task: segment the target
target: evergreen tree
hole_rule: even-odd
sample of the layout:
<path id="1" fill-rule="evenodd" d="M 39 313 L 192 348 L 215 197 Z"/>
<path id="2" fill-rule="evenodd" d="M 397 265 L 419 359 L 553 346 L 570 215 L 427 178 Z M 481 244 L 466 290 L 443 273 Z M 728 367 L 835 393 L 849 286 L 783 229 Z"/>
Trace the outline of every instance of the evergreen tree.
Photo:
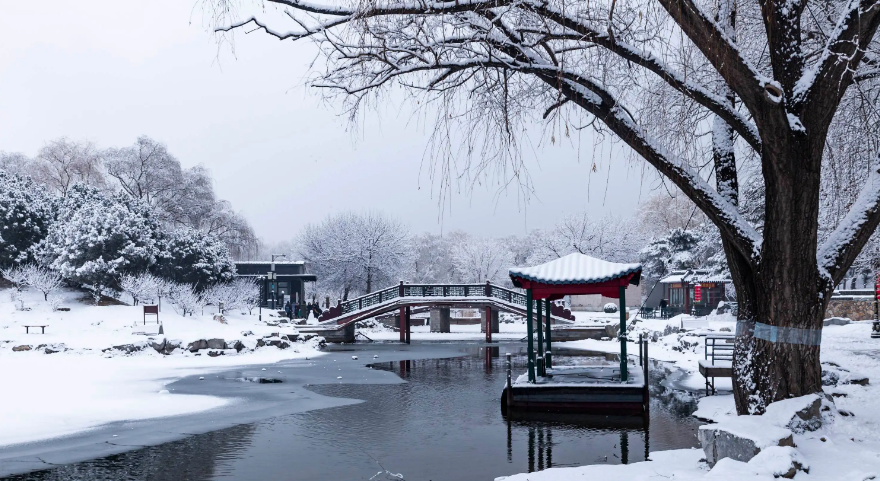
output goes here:
<path id="1" fill-rule="evenodd" d="M 173 232 L 168 237 L 161 240 L 161 253 L 153 271 L 158 275 L 173 282 L 191 284 L 198 292 L 214 284 L 231 281 L 235 274 L 235 267 L 229 251 L 224 242 L 212 235 L 204 232 L 188 228 L 184 228 Z"/>
<path id="2" fill-rule="evenodd" d="M 45 237 L 51 217 L 50 199 L 44 188 L 26 177 L 22 177 L 0 170 L 0 267 L 8 267 L 35 261 L 32 248 Z"/>
<path id="3" fill-rule="evenodd" d="M 59 202 L 56 221 L 50 226 L 47 236 L 37 248 L 40 259 L 46 266 L 57 271 L 67 280 L 90 288 L 97 293 L 103 292 L 107 289 L 119 290 L 121 275 L 144 272 L 156 262 L 158 227 L 147 206 L 122 194 L 106 194 L 92 187 L 75 185 L 68 191 L 68 195 Z"/>

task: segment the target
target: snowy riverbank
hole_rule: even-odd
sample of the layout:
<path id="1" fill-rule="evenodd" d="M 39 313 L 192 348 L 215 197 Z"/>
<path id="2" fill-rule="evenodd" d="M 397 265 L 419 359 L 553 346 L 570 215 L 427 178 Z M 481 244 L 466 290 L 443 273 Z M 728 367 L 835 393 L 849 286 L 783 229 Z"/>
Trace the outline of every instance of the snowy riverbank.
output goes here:
<path id="1" fill-rule="evenodd" d="M 320 355 L 311 343 L 285 342 L 280 336 L 295 335 L 297 330 L 284 324 L 274 327 L 258 321 L 257 314 L 226 313 L 225 324 L 213 319 L 212 314 L 188 317 L 178 316 L 169 305 L 160 314 L 165 335 L 160 337 L 155 320 L 149 319 L 144 327 L 142 307 L 89 305 L 78 291 L 64 291 L 61 306 L 71 310 L 53 312 L 40 294 L 26 291 L 23 299 L 29 311 L 17 310 L 11 299 L 9 289 L 0 290 L 0 369 L 4 374 L 3 385 L 5 394 L 0 405 L 0 446 L 42 440 L 71 434 L 116 421 L 145 419 L 194 413 L 217 408 L 235 401 L 212 396 L 171 394 L 164 388 L 167 384 L 187 376 L 216 372 L 240 366 L 271 363 Z M 186 348 L 191 342 L 221 338 L 228 348 L 190 352 Z M 161 343 L 167 338 L 169 355 L 160 354 L 152 345 Z M 39 327 L 26 332 L 24 325 L 47 325 L 45 335 Z M 283 348 L 257 345 L 274 340 Z M 277 320 L 264 311 L 263 320 Z M 231 348 L 238 343 L 239 350 Z"/>
<path id="2" fill-rule="evenodd" d="M 793 432 L 794 448 L 770 448 L 747 463 L 726 458 L 711 467 L 705 462 L 706 454 L 700 449 L 651 452 L 650 461 L 625 465 L 598 465 L 551 469 L 501 478 L 506 481 L 561 481 L 587 479 L 600 481 L 622 479 L 635 481 L 661 479 L 692 480 L 704 479 L 723 480 L 773 480 L 796 458 L 810 471 L 797 471 L 794 479 L 809 480 L 842 480 L 865 481 L 880 478 L 880 413 L 877 409 L 876 401 L 880 396 L 880 341 L 870 338 L 870 322 L 861 322 L 843 326 L 829 326 L 823 329 L 822 352 L 823 371 L 827 371 L 825 392 L 833 401 L 833 407 L 822 414 L 823 424 L 817 431 Z M 746 436 L 760 437 L 767 431 L 782 429 L 777 418 L 769 416 L 746 419 L 736 417 L 732 394 L 702 398 L 697 415 L 717 423 L 736 423 Z M 671 362 L 692 373 L 688 386 L 702 386 L 702 377 L 696 371 L 696 360 L 702 357 L 702 345 L 693 346 L 688 333 L 670 333 L 649 344 L 651 357 Z M 619 344 L 607 341 L 576 341 L 558 344 L 562 347 L 617 352 Z M 723 319 L 714 319 L 712 329 L 725 328 Z M 636 334 L 646 328 L 636 323 Z"/>

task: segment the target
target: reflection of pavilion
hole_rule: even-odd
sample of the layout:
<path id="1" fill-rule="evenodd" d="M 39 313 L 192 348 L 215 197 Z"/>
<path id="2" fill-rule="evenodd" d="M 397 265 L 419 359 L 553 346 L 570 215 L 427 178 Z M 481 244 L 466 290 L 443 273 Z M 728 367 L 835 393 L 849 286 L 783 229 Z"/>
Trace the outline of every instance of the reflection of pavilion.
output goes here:
<path id="1" fill-rule="evenodd" d="M 645 369 L 630 372 L 626 349 L 626 323 L 625 292 L 628 285 L 638 285 L 641 275 L 641 265 L 614 263 L 575 253 L 544 264 L 527 268 L 513 268 L 509 271 L 513 284 L 526 290 L 528 368 L 526 374 L 509 380 L 504 394 L 507 408 L 513 410 L 588 413 L 634 414 L 646 412 L 648 408 L 647 362 L 641 363 Z M 549 311 L 551 301 L 560 299 L 568 295 L 589 295 L 594 294 L 619 299 L 620 325 L 620 365 L 584 365 L 553 368 L 551 354 L 551 325 L 541 313 Z M 648 345 L 640 343 L 640 361 L 642 352 Z"/>
<path id="2" fill-rule="evenodd" d="M 642 446 L 630 446 L 630 434 L 641 434 L 644 442 L 644 460 L 649 458 L 649 418 L 647 414 L 640 416 L 606 416 L 563 413 L 537 413 L 511 412 L 506 415 L 507 423 L 507 462 L 513 462 L 513 427 L 520 423 L 528 428 L 528 472 L 539 471 L 553 467 L 553 430 L 556 425 L 572 425 L 593 430 L 619 434 L 619 441 L 615 447 L 619 448 L 619 459 L 622 464 L 629 464 L 630 447 L 641 448 Z"/>

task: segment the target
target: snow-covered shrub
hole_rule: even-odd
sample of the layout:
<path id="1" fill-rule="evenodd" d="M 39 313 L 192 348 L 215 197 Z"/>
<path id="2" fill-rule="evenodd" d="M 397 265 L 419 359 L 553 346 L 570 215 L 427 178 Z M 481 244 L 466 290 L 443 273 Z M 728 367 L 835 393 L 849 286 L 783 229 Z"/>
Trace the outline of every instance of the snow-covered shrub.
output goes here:
<path id="1" fill-rule="evenodd" d="M 160 241 L 160 252 L 154 272 L 164 278 L 179 283 L 187 283 L 193 285 L 199 291 L 206 289 L 212 285 L 231 281 L 234 277 L 235 271 L 234 263 L 227 247 L 222 241 L 213 235 L 187 228 L 175 231 Z"/>
<path id="2" fill-rule="evenodd" d="M 159 279 L 149 274 L 143 273 L 138 275 L 126 274 L 121 276 L 119 284 L 122 291 L 127 293 L 132 297 L 133 305 L 138 305 L 139 301 L 152 300 L 158 296 L 157 290 L 158 290 L 157 282 Z"/>
<path id="3" fill-rule="evenodd" d="M 9 266 L 35 261 L 32 248 L 45 237 L 52 218 L 51 199 L 44 186 L 37 184 L 29 178 L 25 178 L 0 170 L 0 266 Z"/>
<path id="4" fill-rule="evenodd" d="M 24 311 L 25 307 L 23 298 L 22 291 L 18 289 L 16 289 L 11 292 L 11 297 L 14 304 L 16 310 L 20 311 Z"/>
<path id="5" fill-rule="evenodd" d="M 183 316 L 192 315 L 202 307 L 202 298 L 190 285 L 173 283 L 167 295 L 175 310 L 179 314 Z"/>
<path id="6" fill-rule="evenodd" d="M 27 285 L 32 287 L 44 294 L 44 300 L 48 302 L 49 295 L 60 287 L 62 282 L 62 277 L 56 272 L 33 264 L 29 264 L 21 268 L 23 269 Z"/>
<path id="7" fill-rule="evenodd" d="M 606 313 L 613 313 L 618 312 L 618 307 L 616 304 L 612 303 L 606 303 L 603 307 L 603 311 Z"/>
<path id="8" fill-rule="evenodd" d="M 258 307 L 261 302 L 260 287 L 255 281 L 245 278 L 238 278 L 233 281 L 238 298 L 239 306 L 248 310 L 248 314 L 252 314 L 252 310 Z"/>
<path id="9" fill-rule="evenodd" d="M 158 225 L 145 205 L 122 194 L 106 194 L 92 188 L 77 185 L 71 189 L 61 203 L 56 222 L 51 225 L 47 236 L 38 247 L 38 255 L 48 267 L 59 272 L 64 278 L 78 284 L 91 286 L 94 296 L 100 296 L 106 288 L 117 289 L 122 274 L 143 272 L 156 261 Z"/>
<path id="10" fill-rule="evenodd" d="M 12 266 L 14 267 L 0 268 L 0 275 L 1 275 L 15 286 L 15 291 L 18 292 L 22 291 L 27 285 L 27 277 L 25 269 L 21 266 Z"/>
<path id="11" fill-rule="evenodd" d="M 218 306 L 222 303 L 224 309 L 231 309 L 236 307 L 236 301 L 237 301 L 233 287 L 230 284 L 224 283 L 222 284 L 215 284 L 210 286 L 202 291 L 201 295 L 203 302 L 203 306 L 210 305 Z"/>
<path id="12" fill-rule="evenodd" d="M 47 301 L 53 312 L 57 311 L 61 304 L 63 299 L 60 295 L 56 294 L 49 294 L 47 300 Z"/>

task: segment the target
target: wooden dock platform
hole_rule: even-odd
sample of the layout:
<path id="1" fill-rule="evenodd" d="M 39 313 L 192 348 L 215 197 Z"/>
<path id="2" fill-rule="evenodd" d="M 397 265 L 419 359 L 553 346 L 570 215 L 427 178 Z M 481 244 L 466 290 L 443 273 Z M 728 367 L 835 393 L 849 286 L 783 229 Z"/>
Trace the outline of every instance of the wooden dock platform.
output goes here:
<path id="1" fill-rule="evenodd" d="M 533 382 L 529 382 L 527 375 L 523 374 L 516 379 L 510 379 L 502 392 L 502 406 L 507 411 L 547 412 L 593 414 L 621 414 L 630 415 L 646 413 L 649 409 L 649 401 L 647 357 L 646 352 L 644 358 L 640 356 L 641 369 L 630 369 L 627 381 L 621 381 L 620 368 L 615 364 L 564 366 L 548 369 Z"/>

